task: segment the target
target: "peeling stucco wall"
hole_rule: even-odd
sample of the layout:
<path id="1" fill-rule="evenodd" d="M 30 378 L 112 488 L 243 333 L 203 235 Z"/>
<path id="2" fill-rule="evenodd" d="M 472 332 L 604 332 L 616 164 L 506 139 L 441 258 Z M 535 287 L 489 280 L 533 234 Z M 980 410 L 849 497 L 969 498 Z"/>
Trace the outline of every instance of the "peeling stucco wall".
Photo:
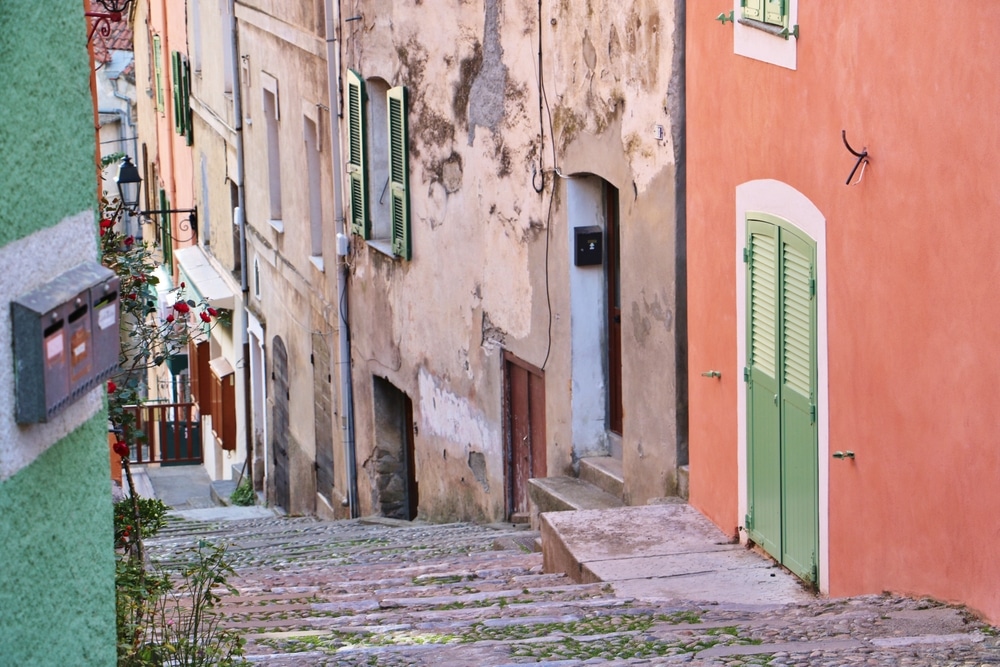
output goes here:
<path id="1" fill-rule="evenodd" d="M 619 189 L 622 238 L 623 380 L 627 414 L 624 441 L 627 495 L 637 503 L 672 492 L 676 461 L 677 265 L 677 169 L 682 59 L 678 55 L 675 5 L 647 0 L 627 4 L 606 0 L 546 3 L 523 0 L 476 0 L 459 3 L 393 3 L 371 0 L 358 2 L 343 38 L 343 65 L 363 76 L 407 86 L 409 97 L 412 260 L 393 259 L 359 238 L 352 239 L 350 296 L 355 386 L 367 386 L 373 373 L 383 375 L 413 399 L 421 512 L 443 517 L 452 512 L 500 517 L 504 509 L 503 350 L 545 369 L 548 474 L 570 473 L 574 464 L 572 325 L 574 307 L 569 296 L 573 220 L 566 204 L 566 176 L 593 173 Z M 359 459 L 364 459 L 365 436 L 373 427 L 360 404 L 357 410 Z"/>

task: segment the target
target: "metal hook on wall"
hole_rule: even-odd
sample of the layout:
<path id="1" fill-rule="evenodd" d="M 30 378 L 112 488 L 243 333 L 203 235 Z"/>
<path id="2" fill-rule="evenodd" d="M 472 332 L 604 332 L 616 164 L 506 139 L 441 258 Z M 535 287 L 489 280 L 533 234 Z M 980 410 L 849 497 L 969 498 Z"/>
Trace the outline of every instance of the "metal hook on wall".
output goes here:
<path id="1" fill-rule="evenodd" d="M 846 138 L 846 130 L 842 130 L 842 139 L 845 146 L 851 154 L 858 158 L 856 163 L 845 182 L 846 185 L 851 185 L 851 182 L 859 168 L 862 167 L 861 176 L 857 182 L 860 183 L 863 177 L 864 169 L 863 164 L 866 166 L 869 160 L 867 148 L 865 146 L 860 153 L 851 147 Z"/>

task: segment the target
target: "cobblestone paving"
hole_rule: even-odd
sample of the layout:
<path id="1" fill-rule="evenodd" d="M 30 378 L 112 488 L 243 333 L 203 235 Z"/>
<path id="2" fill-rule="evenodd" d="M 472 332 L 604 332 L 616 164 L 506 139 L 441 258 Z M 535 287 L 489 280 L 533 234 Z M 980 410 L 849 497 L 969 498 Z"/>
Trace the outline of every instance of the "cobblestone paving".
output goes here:
<path id="1" fill-rule="evenodd" d="M 360 665 L 468 667 L 532 664 L 556 667 L 583 665 L 780 665 L 833 666 L 1000 665 L 1000 633 L 963 610 L 930 601 L 879 595 L 835 600 L 818 598 L 808 605 L 746 607 L 700 604 L 683 600 L 656 602 L 618 598 L 607 584 L 577 585 L 561 575 L 542 574 L 541 555 L 529 550 L 537 533 L 465 524 L 429 525 L 355 521 L 323 522 L 310 518 L 272 518 L 237 521 L 195 522 L 175 518 L 148 547 L 154 559 L 169 566 L 200 539 L 225 544 L 237 575 L 230 579 L 241 595 L 222 599 L 226 624 L 246 634 L 248 661 L 264 665 Z"/>

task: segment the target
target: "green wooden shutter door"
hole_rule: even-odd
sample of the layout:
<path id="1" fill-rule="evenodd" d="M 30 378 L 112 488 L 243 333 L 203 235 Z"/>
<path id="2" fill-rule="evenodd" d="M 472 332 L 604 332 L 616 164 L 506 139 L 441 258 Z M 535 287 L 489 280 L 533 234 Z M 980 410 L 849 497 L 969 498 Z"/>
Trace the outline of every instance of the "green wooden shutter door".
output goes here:
<path id="1" fill-rule="evenodd" d="M 809 239 L 788 228 L 781 228 L 780 233 L 781 263 L 781 388 L 782 491 L 783 525 L 781 563 L 806 580 L 813 580 L 817 547 L 818 505 L 818 446 L 814 412 L 816 377 L 816 315 L 814 291 L 814 245 Z"/>
<path id="2" fill-rule="evenodd" d="M 370 229 L 367 207 L 366 164 L 366 137 L 364 112 L 365 90 L 364 82 L 356 72 L 349 69 L 347 79 L 347 109 L 349 144 L 347 170 L 350 181 L 350 223 L 352 232 L 369 239 Z"/>
<path id="3" fill-rule="evenodd" d="M 764 0 L 742 0 L 742 9 L 744 18 L 762 21 L 764 20 Z"/>
<path id="4" fill-rule="evenodd" d="M 391 199 L 391 232 L 392 250 L 394 254 L 409 260 L 411 256 L 410 225 L 408 197 L 408 141 L 407 96 L 405 87 L 396 87 L 387 91 L 389 134 L 389 175 Z"/>
<path id="5" fill-rule="evenodd" d="M 748 220 L 748 264 L 747 268 L 748 320 L 748 466 L 749 520 L 747 527 L 751 539 L 777 558 L 781 552 L 781 489 L 780 430 L 778 396 L 778 355 L 777 344 L 778 292 L 778 251 L 776 227 L 756 220 Z"/>

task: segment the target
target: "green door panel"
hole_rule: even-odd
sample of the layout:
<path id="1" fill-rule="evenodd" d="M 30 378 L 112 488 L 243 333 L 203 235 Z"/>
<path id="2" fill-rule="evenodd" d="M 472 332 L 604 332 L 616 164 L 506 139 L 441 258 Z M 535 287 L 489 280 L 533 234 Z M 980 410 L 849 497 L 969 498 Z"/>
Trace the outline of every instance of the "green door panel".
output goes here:
<path id="1" fill-rule="evenodd" d="M 780 219 L 756 213 L 748 222 L 747 312 L 748 322 L 748 503 L 750 509 L 747 526 L 749 537 L 801 578 L 814 582 L 817 573 L 818 531 L 818 432 L 815 419 L 816 381 L 815 243 Z"/>
<path id="2" fill-rule="evenodd" d="M 749 362 L 748 411 L 750 449 L 748 459 L 750 521 L 747 527 L 751 538 L 775 558 L 781 558 L 780 442 L 777 329 L 778 301 L 778 276 L 777 227 L 750 220 L 748 246 L 748 297 L 750 301 L 748 335 Z"/>

